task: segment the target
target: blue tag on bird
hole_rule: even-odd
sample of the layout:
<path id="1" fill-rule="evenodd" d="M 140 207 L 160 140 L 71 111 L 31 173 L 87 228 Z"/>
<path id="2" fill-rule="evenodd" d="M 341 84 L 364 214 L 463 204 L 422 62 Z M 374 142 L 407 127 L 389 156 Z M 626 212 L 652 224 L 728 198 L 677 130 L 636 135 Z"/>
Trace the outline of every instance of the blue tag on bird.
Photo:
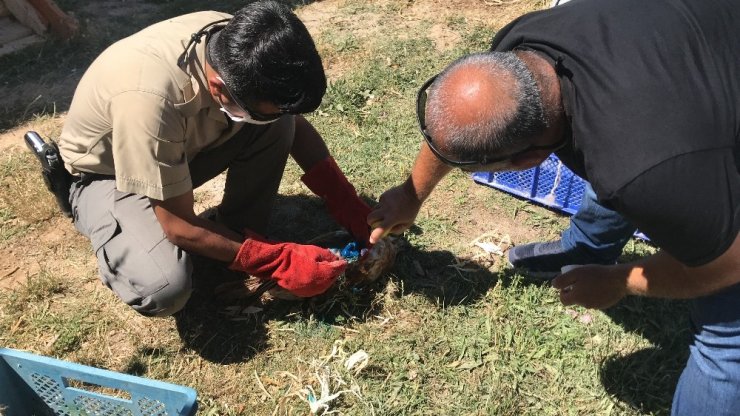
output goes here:
<path id="1" fill-rule="evenodd" d="M 340 250 L 340 254 L 344 259 L 349 260 L 355 260 L 360 257 L 360 250 L 359 246 L 357 242 L 349 242 L 345 247 Z"/>

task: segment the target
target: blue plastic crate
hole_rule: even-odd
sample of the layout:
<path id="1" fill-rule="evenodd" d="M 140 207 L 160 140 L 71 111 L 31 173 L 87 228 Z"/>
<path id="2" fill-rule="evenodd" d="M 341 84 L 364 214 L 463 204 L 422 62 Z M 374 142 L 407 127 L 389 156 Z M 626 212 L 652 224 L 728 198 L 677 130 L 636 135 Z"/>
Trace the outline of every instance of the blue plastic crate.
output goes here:
<path id="1" fill-rule="evenodd" d="M 196 392 L 191 388 L 77 364 L 15 350 L 0 348 L 0 414 L 7 416 L 50 415 L 75 416 L 87 415 L 116 416 L 155 416 L 194 415 L 197 409 Z"/>
<path id="2" fill-rule="evenodd" d="M 478 172 L 471 174 L 474 181 L 538 203 L 571 215 L 575 214 L 579 208 L 585 191 L 586 181 L 575 174 L 568 168 L 554 155 L 550 155 L 545 161 L 538 166 L 527 170 L 519 171 L 493 172 Z M 635 237 L 645 240 L 650 239 L 639 231 L 635 231 Z"/>
<path id="3" fill-rule="evenodd" d="M 477 172 L 472 175 L 474 180 L 478 183 L 484 184 L 564 212 L 572 215 L 577 212 L 583 197 L 586 182 L 561 163 L 555 155 L 550 155 L 544 162 L 537 167 L 522 171 L 492 172 Z"/>

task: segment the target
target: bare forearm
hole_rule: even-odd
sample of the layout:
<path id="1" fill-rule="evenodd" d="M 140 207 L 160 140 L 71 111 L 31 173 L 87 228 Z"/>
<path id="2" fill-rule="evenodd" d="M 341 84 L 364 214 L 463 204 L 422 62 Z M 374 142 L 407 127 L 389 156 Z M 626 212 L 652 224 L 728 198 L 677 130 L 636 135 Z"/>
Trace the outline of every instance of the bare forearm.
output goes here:
<path id="1" fill-rule="evenodd" d="M 696 267 L 687 267 L 666 252 L 662 252 L 633 263 L 610 266 L 587 265 L 570 270 L 555 278 L 552 282 L 553 287 L 558 289 L 561 302 L 565 305 L 576 304 L 590 308 L 604 309 L 613 306 L 627 294 L 677 299 L 689 299 L 713 294 L 740 282 L 740 237 L 736 237 L 731 247 L 724 253 L 707 264 Z"/>
<path id="2" fill-rule="evenodd" d="M 192 191 L 165 201 L 150 200 L 155 214 L 168 240 L 172 243 L 188 252 L 197 254 L 228 263 L 234 259 L 241 245 L 243 237 L 237 233 L 220 224 L 200 218 L 193 212 L 193 203 L 194 199 Z"/>
<path id="3" fill-rule="evenodd" d="M 231 262 L 235 257 L 243 241 L 243 237 L 237 233 L 217 223 L 196 217 L 187 222 L 180 225 L 177 231 L 168 235 L 168 239 L 174 244 L 188 252 L 200 255 L 217 260 L 227 262 Z"/>
<path id="4" fill-rule="evenodd" d="M 705 266 L 697 267 L 689 267 L 684 265 L 664 251 L 632 264 L 617 266 L 623 268 L 626 278 L 627 292 L 631 294 L 665 298 L 682 299 L 696 298 L 714 293 L 732 285 L 740 282 L 740 274 L 737 269 L 722 267 L 717 267 L 711 263 Z"/>
<path id="5" fill-rule="evenodd" d="M 411 174 L 404 184 L 407 191 L 416 196 L 419 202 L 425 201 L 431 193 L 434 188 L 446 174 L 450 172 L 452 168 L 438 160 L 424 143 L 422 146 L 416 160 Z"/>

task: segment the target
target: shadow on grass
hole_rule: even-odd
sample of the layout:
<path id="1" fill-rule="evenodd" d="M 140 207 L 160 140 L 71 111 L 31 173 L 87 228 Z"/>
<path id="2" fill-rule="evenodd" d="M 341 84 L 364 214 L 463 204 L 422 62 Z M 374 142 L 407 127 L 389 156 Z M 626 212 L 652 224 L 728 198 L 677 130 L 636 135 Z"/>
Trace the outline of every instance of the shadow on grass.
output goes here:
<path id="1" fill-rule="evenodd" d="M 266 347 L 267 339 L 266 325 L 270 320 L 295 321 L 313 316 L 329 325 L 342 323 L 349 319 L 362 320 L 374 309 L 372 289 L 368 288 L 351 289 L 343 291 L 335 290 L 315 298 L 296 301 L 273 300 L 266 304 L 263 312 L 242 316 L 237 321 L 222 313 L 227 306 L 247 307 L 249 303 L 236 301 L 226 304 L 219 302 L 213 291 L 220 284 L 244 279 L 244 274 L 227 270 L 224 264 L 201 258 L 195 257 L 193 275 L 195 289 L 186 308 L 175 316 L 178 331 L 185 346 L 191 348 L 208 361 L 226 364 L 248 360 Z M 277 195 L 267 237 L 275 241 L 288 241 L 307 243 L 318 236 L 337 231 L 339 227 L 325 210 L 323 202 L 318 197 L 302 195 L 285 196 Z"/>
<path id="2" fill-rule="evenodd" d="M 227 317 L 222 312 L 227 305 L 219 304 L 213 293 L 213 288 L 217 284 L 225 281 L 222 277 L 212 273 L 209 277 L 201 270 L 194 278 L 202 280 L 209 279 L 208 284 L 197 286 L 190 300 L 184 309 L 175 315 L 176 326 L 181 339 L 186 347 L 193 349 L 202 357 L 211 362 L 226 364 L 241 362 L 249 359 L 258 352 L 265 348 L 267 338 L 265 325 L 266 315 L 262 314 L 245 315 L 244 320 L 236 321 Z"/>
<path id="3" fill-rule="evenodd" d="M 242 279 L 243 274 L 227 271 L 222 263 L 194 258 L 194 272 L 195 290 L 186 308 L 176 316 L 176 324 L 181 338 L 186 347 L 191 348 L 208 361 L 226 364 L 248 360 L 267 346 L 267 323 L 272 320 L 293 321 L 315 318 L 327 325 L 341 325 L 347 322 L 363 322 L 378 313 L 382 307 L 382 291 L 391 275 L 398 279 L 405 293 L 421 293 L 435 303 L 442 305 L 456 305 L 476 302 L 499 278 L 484 267 L 473 263 L 466 263 L 461 270 L 455 268 L 458 259 L 448 251 L 425 252 L 401 241 L 395 264 L 389 274 L 364 286 L 335 289 L 315 298 L 299 301 L 273 300 L 264 306 L 264 312 L 250 315 L 236 322 L 218 311 L 230 305 L 219 303 L 214 294 L 215 287 L 222 283 Z M 325 210 L 324 204 L 318 197 L 302 195 L 283 196 L 278 195 L 270 222 L 268 237 L 273 240 L 327 245 L 313 242 L 316 237 L 336 232 L 339 227 Z"/>
<path id="4" fill-rule="evenodd" d="M 604 312 L 612 321 L 620 326 L 627 332 L 635 333 L 649 341 L 654 346 L 624 355 L 615 353 L 601 362 L 600 375 L 601 382 L 606 391 L 639 412 L 660 415 L 669 415 L 673 395 L 679 377 L 686 363 L 691 332 L 687 302 L 641 297 L 627 297 L 618 304 Z M 516 274 L 524 275 L 523 284 L 547 284 L 545 280 L 526 275 L 526 270 L 507 270 L 502 273 L 502 282 L 507 285 Z M 625 253 L 620 258 L 620 263 L 632 262 L 645 256 L 641 253 Z"/>
<path id="5" fill-rule="evenodd" d="M 412 246 L 402 238 L 397 241 L 398 252 L 394 266 L 388 274 L 396 277 L 403 286 L 403 293 L 420 293 L 443 306 L 473 303 L 486 293 L 489 288 L 496 284 L 500 275 L 492 273 L 485 267 L 474 262 L 458 264 L 458 260 L 450 251 L 425 251 Z M 317 236 L 335 231 L 340 228 L 325 210 L 323 202 L 317 197 L 301 195 L 286 197 L 282 195 L 278 198 L 272 220 L 271 237 L 281 240 L 304 242 L 309 242 Z M 351 309 L 355 318 L 364 316 L 377 309 L 361 299 L 372 298 L 379 288 L 384 287 L 389 276 L 382 276 L 377 282 L 362 288 L 355 288 L 352 293 L 346 293 L 346 304 L 354 306 Z M 415 226 L 411 228 L 412 233 L 422 233 L 421 229 Z M 365 197 L 369 205 L 373 206 L 375 202 Z M 321 317 L 325 319 L 332 317 L 328 315 Z"/>
<path id="6" fill-rule="evenodd" d="M 608 316 L 627 331 L 638 334 L 651 342 L 655 346 L 637 351 L 624 356 L 615 353 L 601 364 L 600 379 L 607 391 L 640 412 L 656 414 L 669 414 L 673 393 L 688 356 L 688 345 L 691 335 L 687 302 L 635 297 L 628 297 L 616 306 L 605 311 Z"/>
<path id="7" fill-rule="evenodd" d="M 393 272 L 403 284 L 403 293 L 419 293 L 441 306 L 465 305 L 477 302 L 500 278 L 500 274 L 494 274 L 483 265 L 470 261 L 460 263 L 457 257 L 449 251 L 425 251 L 406 244 L 404 249 L 398 255 Z"/>

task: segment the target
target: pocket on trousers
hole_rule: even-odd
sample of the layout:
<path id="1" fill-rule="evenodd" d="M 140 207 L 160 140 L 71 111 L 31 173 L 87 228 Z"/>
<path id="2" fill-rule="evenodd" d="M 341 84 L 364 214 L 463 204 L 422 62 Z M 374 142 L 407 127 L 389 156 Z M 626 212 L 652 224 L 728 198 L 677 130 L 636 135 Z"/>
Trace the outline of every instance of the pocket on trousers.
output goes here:
<path id="1" fill-rule="evenodd" d="M 139 297 L 144 299 L 158 292 L 169 284 L 168 278 L 160 265 L 151 253 L 149 247 L 140 246 L 138 240 L 122 233 L 118 233 L 102 246 L 98 258 L 103 264 L 99 267 L 106 267 L 110 276 L 108 284 L 116 291 L 122 291 L 131 292 Z M 120 289 L 116 290 L 114 286 L 122 287 L 126 286 L 126 290 Z"/>
<path id="2" fill-rule="evenodd" d="M 115 278 L 115 271 L 112 270 L 104 250 L 104 246 L 118 233 L 120 233 L 120 228 L 117 222 L 108 210 L 103 215 L 104 220 L 97 223 L 93 229 L 85 230 L 90 241 L 98 263 L 99 272 L 101 281 L 111 289 L 112 282 Z M 75 223 L 79 231 L 85 233 L 80 229 L 81 225 Z"/>
<path id="3" fill-rule="evenodd" d="M 120 227 L 117 221 L 108 210 L 103 215 L 103 220 L 98 221 L 95 228 L 88 230 L 88 234 L 93 250 L 97 255 L 100 248 L 113 238 L 116 234 L 120 233 Z"/>

